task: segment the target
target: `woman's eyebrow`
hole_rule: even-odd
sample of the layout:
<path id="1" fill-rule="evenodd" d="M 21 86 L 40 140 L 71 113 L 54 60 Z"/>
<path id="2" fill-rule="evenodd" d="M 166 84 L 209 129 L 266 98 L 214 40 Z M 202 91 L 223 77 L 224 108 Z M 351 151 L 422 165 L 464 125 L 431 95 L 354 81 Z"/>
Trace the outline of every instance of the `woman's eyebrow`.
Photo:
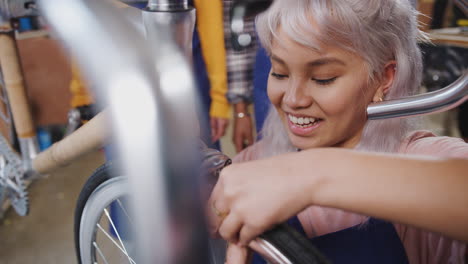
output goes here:
<path id="1" fill-rule="evenodd" d="M 321 58 L 307 63 L 308 68 L 309 67 L 313 67 L 322 66 L 328 64 L 339 64 L 345 66 L 346 66 L 346 63 L 336 58 L 331 57 L 329 58 Z"/>
<path id="2" fill-rule="evenodd" d="M 346 66 L 346 63 L 339 59 L 337 58 L 332 57 L 328 58 L 321 58 L 307 63 L 306 65 L 309 67 L 315 67 L 322 66 L 328 64 L 339 64 L 345 66 Z M 285 65 L 286 65 L 285 61 L 279 57 L 274 54 L 272 54 L 270 58 L 274 61 L 280 64 Z"/>

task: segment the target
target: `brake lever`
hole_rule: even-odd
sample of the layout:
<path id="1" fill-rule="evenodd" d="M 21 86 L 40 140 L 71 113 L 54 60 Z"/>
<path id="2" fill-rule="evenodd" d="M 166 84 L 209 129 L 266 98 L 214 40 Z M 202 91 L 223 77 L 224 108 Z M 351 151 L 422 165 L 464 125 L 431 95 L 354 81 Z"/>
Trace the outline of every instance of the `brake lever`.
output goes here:
<path id="1" fill-rule="evenodd" d="M 211 195 L 212 192 L 218 180 L 221 170 L 232 163 L 232 160 L 226 155 L 220 151 L 215 149 L 209 148 L 200 140 L 201 164 L 200 173 L 202 185 L 202 201 L 206 203 Z"/>

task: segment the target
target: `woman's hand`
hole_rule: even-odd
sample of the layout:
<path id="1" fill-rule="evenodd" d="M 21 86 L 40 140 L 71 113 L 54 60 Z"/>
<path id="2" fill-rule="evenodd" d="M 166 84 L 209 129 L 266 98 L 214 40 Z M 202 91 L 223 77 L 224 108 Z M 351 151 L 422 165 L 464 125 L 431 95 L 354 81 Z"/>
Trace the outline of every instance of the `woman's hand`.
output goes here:
<path id="1" fill-rule="evenodd" d="M 308 162 L 307 169 L 297 165 L 296 153 L 289 154 L 267 159 L 238 164 L 234 164 L 224 168 L 210 198 L 209 204 L 211 208 L 210 218 L 214 233 L 218 233 L 221 237 L 232 243 L 237 243 L 241 246 L 245 246 L 253 239 L 277 224 L 282 223 L 308 206 L 313 190 L 313 184 L 312 177 L 307 177 L 313 168 Z"/>

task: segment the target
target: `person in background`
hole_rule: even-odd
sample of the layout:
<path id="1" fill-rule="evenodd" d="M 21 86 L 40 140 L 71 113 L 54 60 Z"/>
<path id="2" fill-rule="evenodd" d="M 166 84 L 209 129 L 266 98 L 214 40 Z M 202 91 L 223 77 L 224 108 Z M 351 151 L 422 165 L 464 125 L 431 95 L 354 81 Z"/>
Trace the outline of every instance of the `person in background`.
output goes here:
<path id="1" fill-rule="evenodd" d="M 269 73 L 271 66 L 270 60 L 261 44 L 257 40 L 257 34 L 255 28 L 255 17 L 249 17 L 245 18 L 244 31 L 252 37 L 252 41 L 249 46 L 239 51 L 234 49 L 232 44 L 230 23 L 231 17 L 230 11 L 233 5 L 233 0 L 223 0 L 224 8 L 224 24 L 225 42 L 227 57 L 228 81 L 228 86 L 227 99 L 233 106 L 233 115 L 234 123 L 233 140 L 237 153 L 249 146 L 255 141 L 254 136 L 254 128 L 258 139 L 262 137 L 261 131 L 271 103 L 268 98 L 266 90 Z M 253 104 L 255 120 L 255 127 L 253 128 L 253 120 L 249 111 L 250 104 Z"/>
<path id="2" fill-rule="evenodd" d="M 236 50 L 232 44 L 230 23 L 231 19 L 231 10 L 233 6 L 233 0 L 223 0 L 223 4 L 224 14 L 223 18 L 225 42 L 228 85 L 228 90 L 226 96 L 228 101 L 233 107 L 233 119 L 234 123 L 233 136 L 233 142 L 238 153 L 248 146 L 252 145 L 254 141 L 253 121 L 250 113 L 249 106 L 253 101 L 253 69 L 255 61 L 255 56 L 257 49 L 257 43 L 255 34 L 254 19 L 255 18 L 251 17 L 245 20 L 244 28 L 248 34 L 252 36 L 252 43 L 247 47 L 241 50 Z"/>
<path id="3" fill-rule="evenodd" d="M 201 94 L 203 106 L 208 115 L 206 115 L 209 121 L 210 130 L 207 134 L 211 134 L 211 138 L 207 140 L 208 145 L 215 144 L 219 150 L 219 144 L 218 140 L 225 134 L 229 121 L 230 105 L 226 99 L 227 85 L 226 54 L 224 46 L 223 15 L 223 5 L 222 0 L 194 0 L 193 3 L 196 9 L 196 32 L 194 36 L 194 45 L 193 47 L 195 72 Z M 207 74 L 209 82 L 206 81 L 206 74 Z"/>

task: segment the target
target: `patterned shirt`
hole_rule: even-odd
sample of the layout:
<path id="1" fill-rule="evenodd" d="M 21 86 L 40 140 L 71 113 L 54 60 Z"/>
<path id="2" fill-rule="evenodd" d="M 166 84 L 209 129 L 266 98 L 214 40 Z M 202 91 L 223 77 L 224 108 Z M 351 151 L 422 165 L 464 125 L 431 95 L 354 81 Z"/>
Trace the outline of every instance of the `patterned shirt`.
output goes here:
<path id="1" fill-rule="evenodd" d="M 233 0 L 223 0 L 224 18 L 224 30 L 226 53 L 226 61 L 228 77 L 228 90 L 226 97 L 231 104 L 235 104 L 240 102 L 244 102 L 248 103 L 252 102 L 253 82 L 253 71 L 257 47 L 257 40 L 255 30 L 255 18 L 247 18 L 244 25 L 245 26 L 244 31 L 252 36 L 252 43 L 246 49 L 239 51 L 234 50 L 231 43 L 231 34 L 230 25 L 231 15 L 230 11 L 233 5 Z"/>

